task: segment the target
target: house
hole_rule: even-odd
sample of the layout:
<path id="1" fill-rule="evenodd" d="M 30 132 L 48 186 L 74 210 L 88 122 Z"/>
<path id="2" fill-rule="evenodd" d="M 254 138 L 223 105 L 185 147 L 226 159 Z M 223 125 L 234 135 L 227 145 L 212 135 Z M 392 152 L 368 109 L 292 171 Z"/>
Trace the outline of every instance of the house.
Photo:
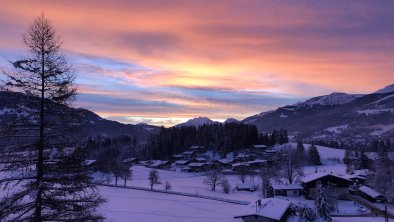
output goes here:
<path id="1" fill-rule="evenodd" d="M 176 160 L 174 164 L 178 166 L 185 166 L 191 163 L 191 160 Z"/>
<path id="2" fill-rule="evenodd" d="M 168 161 L 158 160 L 154 160 L 148 165 L 146 166 L 150 168 L 161 169 L 169 169 L 171 165 L 172 164 Z"/>
<path id="3" fill-rule="evenodd" d="M 353 184 L 353 181 L 350 180 L 344 177 L 339 176 L 331 174 L 332 173 L 323 172 L 319 172 L 317 173 L 313 173 L 301 178 L 302 184 L 304 188 L 305 192 L 307 198 L 313 198 L 313 191 L 316 186 L 316 184 L 319 180 L 324 186 L 331 186 L 333 189 L 336 195 L 341 196 L 343 196 L 349 193 L 349 186 Z"/>
<path id="4" fill-rule="evenodd" d="M 203 146 L 192 146 L 187 149 L 189 151 L 193 151 L 197 153 L 197 154 L 201 154 L 207 151 L 207 149 Z"/>
<path id="5" fill-rule="evenodd" d="M 247 162 L 239 162 L 241 163 L 236 163 L 232 164 L 232 169 L 235 171 L 249 171 L 250 169 L 249 163 Z"/>
<path id="6" fill-rule="evenodd" d="M 182 154 L 184 158 L 189 159 L 195 158 L 197 155 L 197 151 L 193 150 L 187 150 L 189 151 L 184 151 Z"/>
<path id="7" fill-rule="evenodd" d="M 274 192 L 274 196 L 301 196 L 303 193 L 304 189 L 302 185 L 300 184 L 274 184 L 272 185 Z"/>
<path id="8" fill-rule="evenodd" d="M 202 163 L 206 162 L 206 159 L 204 158 L 195 158 L 191 161 L 197 163 Z"/>
<path id="9" fill-rule="evenodd" d="M 235 219 L 240 218 L 245 222 L 283 222 L 287 221 L 287 219 L 290 213 L 290 207 L 291 203 L 289 201 L 273 198 L 268 198 L 266 199 L 259 200 L 254 203 L 249 204 L 240 214 L 234 217 Z"/>
<path id="10" fill-rule="evenodd" d="M 268 163 L 266 162 L 268 161 L 260 159 L 256 159 L 252 161 L 248 161 L 248 163 L 250 167 L 250 169 L 259 169 Z"/>
<path id="11" fill-rule="evenodd" d="M 231 166 L 232 159 L 218 159 L 220 160 L 215 160 L 213 163 L 214 166 L 222 168 L 230 168 Z"/>
<path id="12" fill-rule="evenodd" d="M 267 148 L 267 146 L 265 145 L 259 144 L 255 144 L 257 145 L 253 145 L 253 148 L 259 150 L 263 150 Z"/>
<path id="13" fill-rule="evenodd" d="M 253 183 L 239 183 L 241 184 L 236 184 L 236 185 L 235 189 L 239 191 L 246 191 L 253 192 L 257 190 L 258 189 L 258 185 L 257 185 Z"/>
<path id="14" fill-rule="evenodd" d="M 130 165 L 139 163 L 139 162 L 138 158 L 127 158 L 121 161 L 122 164 L 126 164 Z"/>
<path id="15" fill-rule="evenodd" d="M 189 165 L 188 163 L 189 172 L 201 172 L 206 171 L 209 165 L 206 163 L 190 163 Z"/>
<path id="16" fill-rule="evenodd" d="M 183 159 L 184 156 L 180 154 L 176 154 L 178 155 L 172 155 L 172 160 L 174 160 L 174 161 Z"/>
<path id="17" fill-rule="evenodd" d="M 382 194 L 375 190 L 367 186 L 361 186 L 359 189 L 360 193 L 360 197 L 361 196 L 366 199 L 373 202 L 384 203 L 388 202 L 387 201 L 387 198 Z"/>

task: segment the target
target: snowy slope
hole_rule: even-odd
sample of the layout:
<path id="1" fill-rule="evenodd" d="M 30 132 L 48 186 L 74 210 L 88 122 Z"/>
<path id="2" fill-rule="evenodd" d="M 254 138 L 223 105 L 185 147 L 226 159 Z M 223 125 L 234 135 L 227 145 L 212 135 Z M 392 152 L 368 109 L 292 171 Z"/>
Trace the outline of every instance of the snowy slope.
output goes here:
<path id="1" fill-rule="evenodd" d="M 223 122 L 226 123 L 238 123 L 241 122 L 236 119 L 232 118 L 229 118 Z"/>
<path id="2" fill-rule="evenodd" d="M 176 125 L 176 127 L 191 126 L 193 126 L 197 127 L 205 124 L 206 125 L 212 124 L 216 123 L 216 122 L 206 117 L 198 117 L 188 120 L 187 122 Z"/>
<path id="3" fill-rule="evenodd" d="M 389 85 L 385 87 L 384 88 L 379 90 L 373 93 L 376 94 L 381 94 L 394 92 L 394 84 L 390 85 Z"/>
<path id="4" fill-rule="evenodd" d="M 324 106 L 331 105 L 340 105 L 351 102 L 363 95 L 357 95 L 342 93 L 332 93 L 332 94 L 321 96 L 315 97 L 305 101 L 306 102 L 297 103 L 296 106 L 307 106 L 320 105 Z"/>

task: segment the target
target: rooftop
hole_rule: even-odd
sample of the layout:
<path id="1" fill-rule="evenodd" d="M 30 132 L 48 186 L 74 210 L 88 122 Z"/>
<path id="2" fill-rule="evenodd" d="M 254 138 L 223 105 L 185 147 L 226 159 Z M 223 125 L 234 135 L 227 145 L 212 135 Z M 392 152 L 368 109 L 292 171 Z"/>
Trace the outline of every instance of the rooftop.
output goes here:
<path id="1" fill-rule="evenodd" d="M 261 206 L 256 207 L 256 203 L 252 203 L 247 206 L 239 215 L 234 217 L 235 218 L 239 218 L 247 216 L 258 216 L 262 217 L 276 220 L 280 220 L 286 212 L 290 206 L 291 203 L 289 201 L 273 198 L 269 198 L 265 199 L 261 199 Z"/>

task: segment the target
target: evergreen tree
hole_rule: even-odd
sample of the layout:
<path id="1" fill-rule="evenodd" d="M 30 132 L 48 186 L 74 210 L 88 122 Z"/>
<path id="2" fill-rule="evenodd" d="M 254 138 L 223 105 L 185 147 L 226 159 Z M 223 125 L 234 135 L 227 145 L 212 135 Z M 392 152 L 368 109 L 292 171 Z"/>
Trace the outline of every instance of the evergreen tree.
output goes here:
<path id="1" fill-rule="evenodd" d="M 302 141 L 300 139 L 297 143 L 296 154 L 296 158 L 297 158 L 302 161 L 303 165 L 305 165 L 304 159 L 305 161 L 306 157 L 306 153 L 305 148 Z"/>
<path id="2" fill-rule="evenodd" d="M 312 144 L 309 149 L 308 152 L 308 156 L 310 163 L 310 164 L 315 165 L 321 165 L 321 162 L 319 153 L 315 145 L 313 144 Z"/>
<path id="3" fill-rule="evenodd" d="M 2 134 L 6 140 L 6 146 L 2 144 L 3 153 L 0 154 L 0 169 L 6 176 L 0 180 L 0 188 L 10 190 L 9 194 L 0 200 L 0 221 L 33 221 L 37 222 L 46 221 L 100 221 L 104 218 L 95 212 L 95 208 L 104 201 L 94 191 L 89 168 L 84 165 L 86 154 L 81 145 L 81 141 L 77 134 L 79 128 L 84 119 L 73 110 L 67 106 L 74 98 L 76 91 L 73 82 L 76 76 L 67 62 L 60 49 L 61 44 L 53 26 L 42 13 L 30 26 L 23 38 L 24 45 L 29 49 L 30 57 L 12 62 L 15 71 L 5 73 L 5 85 L 1 88 L 18 95 L 19 101 L 14 101 L 26 115 L 19 116 L 16 121 L 2 128 Z M 16 185 L 19 189 L 13 189 Z"/>
<path id="4" fill-rule="evenodd" d="M 314 201 L 317 214 L 325 221 L 331 221 L 331 209 L 332 207 L 330 206 L 329 199 L 325 189 L 319 180 L 316 185 L 315 192 L 315 201 Z"/>

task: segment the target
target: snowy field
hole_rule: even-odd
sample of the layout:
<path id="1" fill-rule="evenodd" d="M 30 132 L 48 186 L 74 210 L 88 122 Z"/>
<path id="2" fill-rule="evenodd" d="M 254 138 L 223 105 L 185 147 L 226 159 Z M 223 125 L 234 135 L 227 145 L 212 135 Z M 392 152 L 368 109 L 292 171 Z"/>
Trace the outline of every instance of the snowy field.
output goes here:
<path id="1" fill-rule="evenodd" d="M 187 197 L 175 195 L 125 189 L 106 187 L 100 187 L 100 193 L 109 201 L 102 207 L 102 211 L 109 221 L 116 222 L 134 221 L 155 222 L 165 222 L 169 221 L 174 222 L 181 222 L 185 221 L 192 222 L 218 222 L 236 222 L 240 220 L 233 219 L 235 213 L 239 211 L 244 206 L 197 198 Z"/>

